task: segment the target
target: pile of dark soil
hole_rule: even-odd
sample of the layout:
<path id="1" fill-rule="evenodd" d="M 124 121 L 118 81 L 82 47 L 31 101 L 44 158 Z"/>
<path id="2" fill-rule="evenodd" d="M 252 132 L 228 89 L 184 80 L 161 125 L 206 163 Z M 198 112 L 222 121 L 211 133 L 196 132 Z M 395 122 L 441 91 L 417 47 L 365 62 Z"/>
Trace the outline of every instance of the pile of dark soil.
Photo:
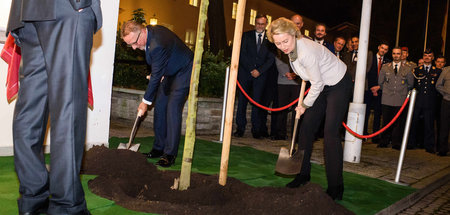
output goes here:
<path id="1" fill-rule="evenodd" d="M 228 178 L 226 186 L 218 185 L 218 175 L 207 175 L 192 173 L 191 178 L 191 185 L 187 191 L 171 190 L 175 178 L 179 177 L 179 171 L 160 171 L 152 164 L 147 162 L 146 157 L 141 154 L 127 150 L 108 149 L 102 146 L 95 146 L 86 153 L 82 169 L 83 174 L 99 175 L 94 179 L 89 181 L 88 185 L 90 190 L 95 194 L 114 201 L 119 205 L 131 210 L 163 214 L 246 214 L 354 214 L 335 202 L 325 193 L 319 185 L 311 183 L 296 189 L 280 187 L 252 187 L 233 178 Z"/>

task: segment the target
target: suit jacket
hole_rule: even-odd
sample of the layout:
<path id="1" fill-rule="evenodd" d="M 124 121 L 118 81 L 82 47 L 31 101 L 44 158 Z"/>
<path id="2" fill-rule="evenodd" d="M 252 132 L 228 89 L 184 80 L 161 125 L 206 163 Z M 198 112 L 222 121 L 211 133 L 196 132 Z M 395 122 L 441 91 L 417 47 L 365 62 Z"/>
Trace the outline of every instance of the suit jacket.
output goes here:
<path id="1" fill-rule="evenodd" d="M 374 54 L 372 58 L 372 65 L 367 75 L 368 83 L 368 87 L 369 89 L 375 86 L 379 86 L 378 83 L 378 75 L 379 77 L 378 70 L 378 63 L 377 54 Z M 385 64 L 389 62 L 391 62 L 392 61 L 385 56 L 383 56 L 382 62 L 380 66 L 381 67 Z M 381 69 L 380 67 L 380 71 L 381 73 Z"/>
<path id="2" fill-rule="evenodd" d="M 176 76 L 186 72 L 191 73 L 191 64 L 193 60 L 193 52 L 171 31 L 165 27 L 161 26 L 149 26 L 147 28 L 147 41 L 145 53 L 147 62 L 151 67 L 151 75 L 147 89 L 144 95 L 144 99 L 150 102 L 153 102 L 157 89 L 160 85 L 162 76 L 164 76 L 164 81 L 165 87 L 170 87 L 170 82 Z M 181 82 L 185 83 L 189 88 L 189 81 L 190 75 L 181 76 L 187 79 Z"/>
<path id="3" fill-rule="evenodd" d="M 384 64 L 381 69 L 379 75 L 378 84 L 381 88 L 383 90 L 382 95 L 382 104 L 392 106 L 401 106 L 406 98 L 409 90 L 414 86 L 414 78 L 408 67 L 403 64 L 402 63 L 398 71 L 395 75 L 393 63 L 391 61 L 390 63 Z"/>
<path id="4" fill-rule="evenodd" d="M 356 73 L 356 69 L 357 61 L 352 62 L 353 52 L 349 52 L 345 54 L 342 59 L 347 66 L 347 73 L 351 75 L 352 79 L 353 83 L 354 82 Z M 373 55 L 373 54 L 371 51 L 368 51 L 367 56 L 366 73 L 366 77 L 372 65 Z M 366 88 L 368 87 L 367 78 L 366 80 Z M 360 60 L 359 57 L 358 60 Z"/>
<path id="5" fill-rule="evenodd" d="M 91 7 L 95 15 L 97 24 L 95 33 L 101 28 L 102 24 L 102 15 L 100 3 L 100 0 L 12 0 L 10 14 L 7 27 L 7 33 L 15 30 L 24 26 L 24 22 L 30 21 L 50 21 L 56 19 L 56 15 L 55 6 L 58 1 L 69 1 L 72 5 L 76 11 L 77 9 Z"/>
<path id="6" fill-rule="evenodd" d="M 432 66 L 427 73 L 424 66 L 419 66 L 421 67 L 417 67 L 413 70 L 413 74 L 415 79 L 414 86 L 418 92 L 416 100 L 416 105 L 420 107 L 430 108 L 434 108 L 439 98 L 439 94 L 435 87 L 437 81 L 442 71 L 442 70 L 435 67 L 436 66 Z"/>
<path id="7" fill-rule="evenodd" d="M 250 72 L 256 68 L 263 76 L 272 70 L 274 66 L 276 49 L 274 45 L 267 40 L 267 34 L 264 34 L 264 36 L 259 52 L 257 52 L 256 30 L 252 30 L 243 33 L 240 53 L 238 77 L 242 80 L 247 80 L 252 78 Z"/>

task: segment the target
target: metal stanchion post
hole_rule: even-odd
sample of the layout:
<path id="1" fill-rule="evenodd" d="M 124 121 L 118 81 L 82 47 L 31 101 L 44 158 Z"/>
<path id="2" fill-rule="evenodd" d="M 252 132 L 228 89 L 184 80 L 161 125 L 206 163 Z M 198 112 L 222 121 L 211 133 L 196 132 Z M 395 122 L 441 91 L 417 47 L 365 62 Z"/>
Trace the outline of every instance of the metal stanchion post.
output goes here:
<path id="1" fill-rule="evenodd" d="M 223 137 L 225 121 L 226 107 L 228 91 L 229 73 L 230 67 L 227 67 L 226 69 L 226 73 L 225 82 L 223 104 L 222 114 L 221 125 L 220 136 L 220 140 L 218 141 L 222 142 L 223 141 Z"/>
<path id="2" fill-rule="evenodd" d="M 401 148 L 400 153 L 397 170 L 396 172 L 395 183 L 399 183 L 399 180 L 402 166 L 405 152 L 409 134 L 410 128 L 410 126 L 412 119 L 417 91 L 414 89 L 411 91 L 411 95 L 408 109 L 407 118 L 405 125 L 404 133 L 403 135 Z"/>

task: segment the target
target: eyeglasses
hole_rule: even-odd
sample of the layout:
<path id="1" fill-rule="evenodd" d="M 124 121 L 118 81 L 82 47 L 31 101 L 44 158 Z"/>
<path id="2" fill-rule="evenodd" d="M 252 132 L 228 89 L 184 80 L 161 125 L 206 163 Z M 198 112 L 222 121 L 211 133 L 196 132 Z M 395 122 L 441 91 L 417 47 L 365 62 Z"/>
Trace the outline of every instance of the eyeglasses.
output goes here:
<path id="1" fill-rule="evenodd" d="M 141 32 L 139 32 L 138 36 L 135 42 L 131 43 L 126 46 L 131 47 L 137 43 L 139 39 Z"/>

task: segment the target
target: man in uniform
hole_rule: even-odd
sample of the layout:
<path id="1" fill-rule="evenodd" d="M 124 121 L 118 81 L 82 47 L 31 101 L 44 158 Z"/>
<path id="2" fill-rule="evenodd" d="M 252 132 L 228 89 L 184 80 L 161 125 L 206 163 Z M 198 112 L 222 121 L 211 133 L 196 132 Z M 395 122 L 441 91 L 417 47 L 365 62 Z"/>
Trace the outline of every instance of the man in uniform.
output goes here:
<path id="1" fill-rule="evenodd" d="M 408 92 L 414 85 L 414 77 L 407 67 L 406 67 L 400 62 L 401 51 L 400 47 L 395 47 L 392 51 L 393 62 L 388 63 L 383 65 L 379 74 L 378 84 L 381 88 L 383 92 L 381 98 L 383 122 L 384 126 L 388 124 L 397 113 L 402 105 L 407 96 Z M 377 147 L 384 148 L 388 146 L 391 141 L 392 143 L 392 148 L 396 149 L 400 149 L 403 129 L 405 118 L 405 113 L 402 113 L 401 117 L 389 128 L 382 134 L 382 140 Z"/>
<path id="2" fill-rule="evenodd" d="M 423 142 L 426 152 L 435 154 L 435 133 L 434 129 L 435 111 L 438 94 L 435 85 L 439 77 L 441 70 L 431 65 L 434 58 L 434 54 L 430 49 L 426 49 L 423 55 L 424 65 L 416 68 L 412 71 L 415 78 L 415 82 L 414 86 L 418 92 L 417 94 L 409 139 L 408 147 L 412 148 Z M 419 119 L 420 115 L 423 115 L 424 123 L 424 139 L 419 141 L 416 137 L 417 131 L 419 124 Z"/>

